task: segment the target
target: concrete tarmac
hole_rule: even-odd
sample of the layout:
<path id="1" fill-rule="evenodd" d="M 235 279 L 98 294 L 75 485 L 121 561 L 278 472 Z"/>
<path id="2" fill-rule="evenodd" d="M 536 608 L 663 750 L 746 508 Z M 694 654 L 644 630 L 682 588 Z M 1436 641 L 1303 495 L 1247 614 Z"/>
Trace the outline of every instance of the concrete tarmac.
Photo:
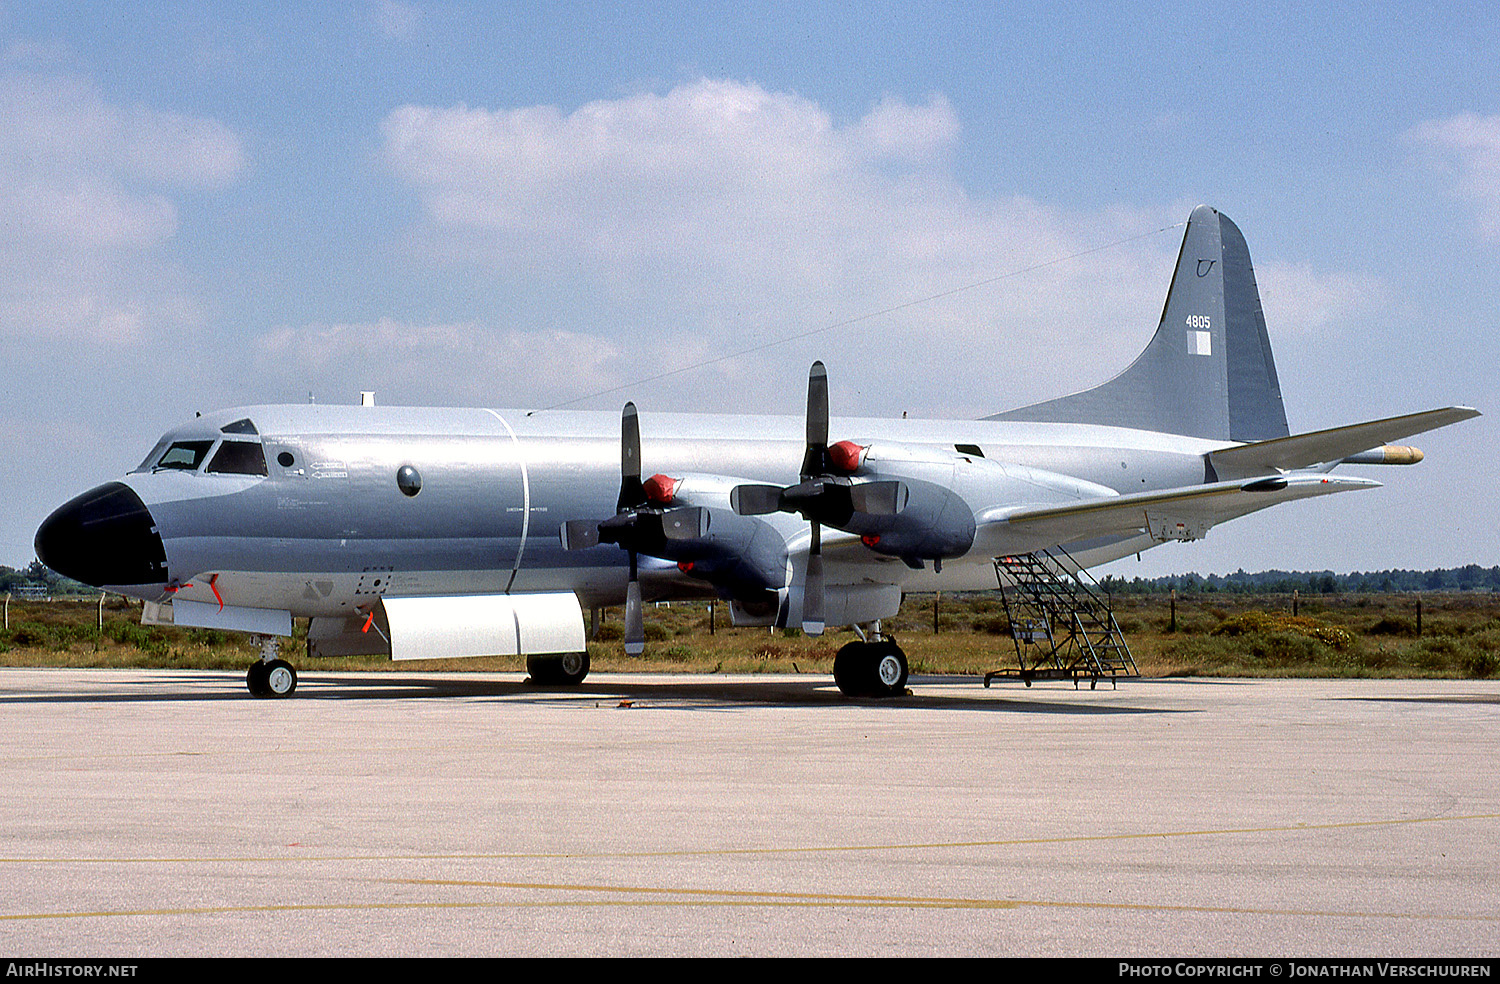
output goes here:
<path id="1" fill-rule="evenodd" d="M 519 674 L 323 674 L 312 668 L 290 701 L 251 700 L 240 673 L 0 669 L 0 950 L 14 956 L 565 955 L 1491 956 L 1500 954 L 1500 681 L 1157 681 L 1123 682 L 1117 690 L 914 677 L 911 697 L 845 701 L 824 676 L 595 675 L 577 690 L 530 688 Z"/>

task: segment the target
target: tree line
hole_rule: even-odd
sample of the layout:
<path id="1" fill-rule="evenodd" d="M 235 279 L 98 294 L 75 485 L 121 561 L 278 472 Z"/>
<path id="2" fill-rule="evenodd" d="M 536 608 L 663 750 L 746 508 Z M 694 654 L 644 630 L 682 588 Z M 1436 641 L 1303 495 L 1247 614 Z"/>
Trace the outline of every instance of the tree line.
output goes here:
<path id="1" fill-rule="evenodd" d="M 1472 564 L 1461 567 L 1424 570 L 1396 569 L 1338 574 L 1331 571 L 1297 572 L 1274 570 L 1251 573 L 1242 569 L 1227 575 L 1187 573 L 1149 578 L 1119 578 L 1112 575 L 1101 579 L 1099 584 L 1112 594 L 1149 594 L 1176 591 L 1184 593 L 1298 593 L 1311 594 L 1416 592 L 1500 592 L 1500 565 L 1488 568 Z"/>

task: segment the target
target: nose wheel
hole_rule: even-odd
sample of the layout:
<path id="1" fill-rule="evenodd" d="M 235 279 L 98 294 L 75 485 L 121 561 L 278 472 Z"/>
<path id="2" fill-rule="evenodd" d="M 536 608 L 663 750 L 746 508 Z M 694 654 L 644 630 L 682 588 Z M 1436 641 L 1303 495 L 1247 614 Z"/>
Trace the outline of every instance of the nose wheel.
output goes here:
<path id="1" fill-rule="evenodd" d="M 282 698 L 290 696 L 295 690 L 297 682 L 297 673 L 291 664 L 281 659 L 268 661 L 258 661 L 250 666 L 246 680 L 249 693 L 258 698 Z"/>

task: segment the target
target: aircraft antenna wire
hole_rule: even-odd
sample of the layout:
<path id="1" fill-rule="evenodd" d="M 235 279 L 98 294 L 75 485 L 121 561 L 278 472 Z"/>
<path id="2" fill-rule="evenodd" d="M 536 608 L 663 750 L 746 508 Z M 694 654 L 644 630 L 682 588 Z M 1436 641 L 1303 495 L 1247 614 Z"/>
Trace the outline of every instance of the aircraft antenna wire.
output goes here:
<path id="1" fill-rule="evenodd" d="M 698 362 L 668 370 L 579 396 L 527 412 L 525 416 L 529 417 L 609 394 L 637 388 L 664 379 L 867 321 L 977 289 L 1002 281 L 1057 265 L 1176 229 L 1186 225 L 1185 220 L 1146 232 L 1139 233 L 1057 258 L 1037 263 L 965 285 L 952 288 L 795 334 L 774 339 Z"/>

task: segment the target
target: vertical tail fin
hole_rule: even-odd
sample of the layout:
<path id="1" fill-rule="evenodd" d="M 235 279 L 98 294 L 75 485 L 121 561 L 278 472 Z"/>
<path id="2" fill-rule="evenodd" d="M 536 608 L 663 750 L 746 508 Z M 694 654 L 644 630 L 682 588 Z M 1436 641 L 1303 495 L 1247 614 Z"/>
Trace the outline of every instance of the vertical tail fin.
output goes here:
<path id="1" fill-rule="evenodd" d="M 991 416 L 985 419 L 1084 423 L 1118 426 L 1208 438 L 1248 442 L 1288 436 L 1289 430 L 1246 240 L 1232 221 L 1208 206 L 1198 206 L 1191 215 L 1158 329 L 1145 350 L 1123 373 L 1093 389 Z"/>

